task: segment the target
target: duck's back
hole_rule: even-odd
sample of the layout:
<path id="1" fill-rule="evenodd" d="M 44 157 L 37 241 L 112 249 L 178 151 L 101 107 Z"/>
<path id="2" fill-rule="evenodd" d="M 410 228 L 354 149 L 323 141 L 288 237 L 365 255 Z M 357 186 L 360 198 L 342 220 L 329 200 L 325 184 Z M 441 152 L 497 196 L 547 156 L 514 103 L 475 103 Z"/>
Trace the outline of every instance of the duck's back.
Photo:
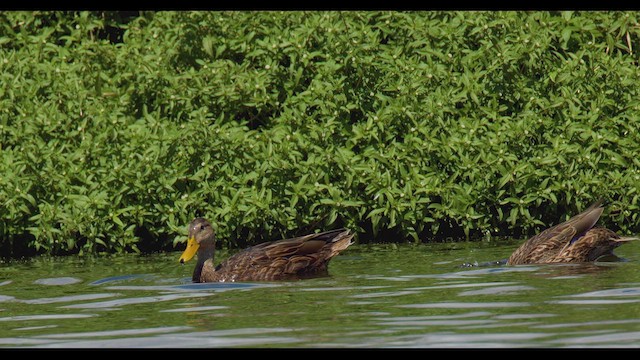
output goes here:
<path id="1" fill-rule="evenodd" d="M 518 248 L 509 258 L 507 263 L 511 265 L 520 264 L 542 263 L 555 262 L 562 262 L 558 255 L 564 251 L 567 247 L 579 238 L 584 235 L 595 225 L 603 211 L 602 205 L 602 199 L 593 204 L 583 212 L 562 223 L 547 229 L 529 239 Z"/>
<path id="2" fill-rule="evenodd" d="M 593 228 L 588 231 L 576 242 L 565 247 L 556 255 L 552 262 L 562 262 L 566 263 L 573 262 L 585 262 L 594 261 L 604 254 L 611 254 L 614 248 L 628 240 L 622 238 L 613 231 L 609 229 L 598 227 L 600 228 Z"/>
<path id="3" fill-rule="evenodd" d="M 343 228 L 320 233 L 307 235 L 295 238 L 264 243 L 248 248 L 224 261 L 214 269 L 212 264 L 204 268 L 201 277 L 205 282 L 219 281 L 270 281 L 296 279 L 322 275 L 326 274 L 329 260 L 350 245 L 353 235 Z"/>

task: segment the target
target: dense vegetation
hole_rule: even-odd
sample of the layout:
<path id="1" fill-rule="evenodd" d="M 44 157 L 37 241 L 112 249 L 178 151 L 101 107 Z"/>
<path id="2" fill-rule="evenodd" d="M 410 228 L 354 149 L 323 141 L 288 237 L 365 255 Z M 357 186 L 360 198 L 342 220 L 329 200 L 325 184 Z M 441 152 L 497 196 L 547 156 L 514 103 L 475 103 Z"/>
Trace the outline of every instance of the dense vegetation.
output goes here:
<path id="1" fill-rule="evenodd" d="M 195 215 L 212 219 L 225 246 L 242 246 L 325 227 L 348 226 L 359 233 L 359 241 L 427 241 L 459 236 L 475 239 L 500 235 L 521 236 L 568 217 L 602 196 L 609 205 L 600 223 L 623 233 L 639 232 L 640 140 L 639 13 L 633 12 L 263 12 L 237 12 L 77 13 L 73 12 L 0 12 L 0 249 L 2 255 L 115 252 L 169 249 L 184 238 L 186 225 Z"/>

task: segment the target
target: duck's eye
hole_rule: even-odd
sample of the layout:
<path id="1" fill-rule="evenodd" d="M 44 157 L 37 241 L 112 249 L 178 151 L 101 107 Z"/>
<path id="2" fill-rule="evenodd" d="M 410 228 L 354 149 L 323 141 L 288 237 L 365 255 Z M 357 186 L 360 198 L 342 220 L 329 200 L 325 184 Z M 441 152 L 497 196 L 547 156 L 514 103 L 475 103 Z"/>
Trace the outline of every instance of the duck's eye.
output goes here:
<path id="1" fill-rule="evenodd" d="M 204 230 L 205 229 L 205 225 L 201 225 L 200 228 L 200 230 Z"/>

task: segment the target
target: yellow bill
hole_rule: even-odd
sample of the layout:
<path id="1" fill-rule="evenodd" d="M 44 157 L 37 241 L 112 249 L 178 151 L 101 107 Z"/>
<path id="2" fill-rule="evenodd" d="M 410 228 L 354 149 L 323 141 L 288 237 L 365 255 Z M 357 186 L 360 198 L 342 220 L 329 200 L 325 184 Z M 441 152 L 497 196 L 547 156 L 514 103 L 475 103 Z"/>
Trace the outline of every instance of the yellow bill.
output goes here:
<path id="1" fill-rule="evenodd" d="M 190 260 L 196 253 L 200 245 L 196 242 L 195 237 L 190 237 L 188 240 L 187 246 L 185 250 L 179 259 L 180 263 L 185 263 L 185 262 Z"/>

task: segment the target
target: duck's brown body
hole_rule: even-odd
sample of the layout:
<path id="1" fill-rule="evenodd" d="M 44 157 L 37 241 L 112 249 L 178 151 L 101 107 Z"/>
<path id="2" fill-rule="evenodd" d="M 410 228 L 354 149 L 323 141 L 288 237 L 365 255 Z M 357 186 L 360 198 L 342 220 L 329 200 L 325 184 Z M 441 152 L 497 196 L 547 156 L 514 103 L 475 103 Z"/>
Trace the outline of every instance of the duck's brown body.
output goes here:
<path id="1" fill-rule="evenodd" d="M 569 263 L 593 261 L 602 256 L 612 254 L 613 249 L 625 242 L 637 239 L 632 237 L 623 238 L 607 228 L 593 228 L 603 211 L 601 200 L 593 204 L 581 213 L 530 238 L 511 254 L 507 262 L 508 265 L 543 263 Z"/>
<path id="2" fill-rule="evenodd" d="M 210 224 L 204 218 L 198 218 L 193 220 L 189 226 L 189 243 L 187 249 L 181 258 L 181 262 L 189 260 L 197 250 L 198 262 L 194 271 L 192 281 L 197 282 L 271 281 L 300 279 L 327 274 L 328 263 L 330 259 L 349 246 L 354 235 L 350 234 L 348 230 L 340 229 L 288 239 L 263 243 L 246 249 L 232 256 L 217 266 L 214 265 L 215 236 Z M 195 249 L 189 248 L 196 245 Z"/>

